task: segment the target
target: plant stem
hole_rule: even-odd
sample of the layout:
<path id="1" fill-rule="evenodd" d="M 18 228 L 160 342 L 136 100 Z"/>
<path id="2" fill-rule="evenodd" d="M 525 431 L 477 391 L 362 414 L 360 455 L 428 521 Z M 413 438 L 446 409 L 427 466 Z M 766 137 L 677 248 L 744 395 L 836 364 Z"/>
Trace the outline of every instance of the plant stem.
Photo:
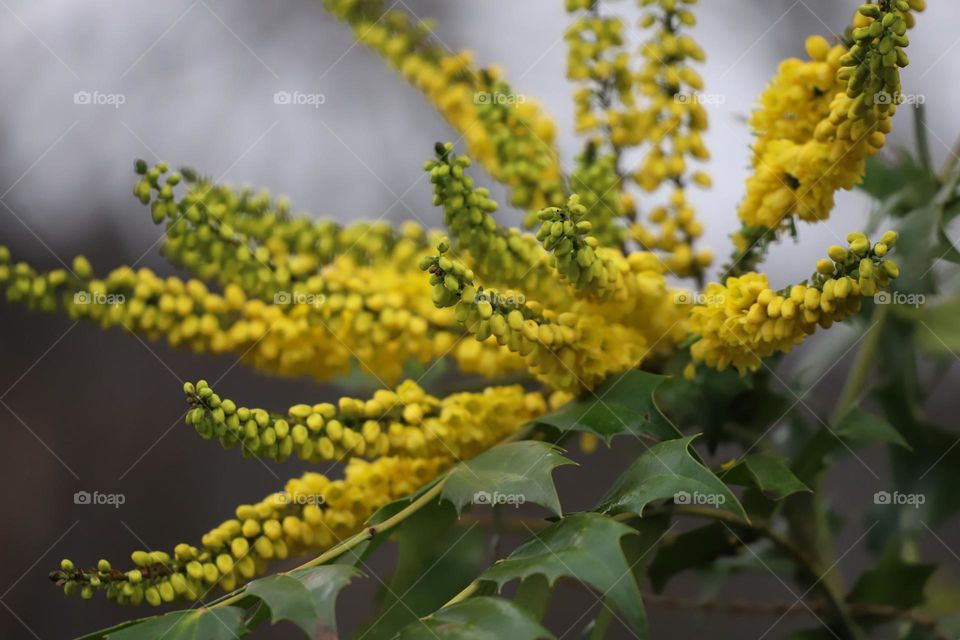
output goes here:
<path id="1" fill-rule="evenodd" d="M 914 112 L 914 130 L 917 148 L 918 158 L 922 167 L 930 171 L 932 168 L 932 160 L 927 132 L 925 104 L 916 104 Z"/>
<path id="2" fill-rule="evenodd" d="M 280 574 L 287 574 L 302 569 L 311 568 L 322 565 L 338 557 L 364 543 L 390 530 L 415 513 L 421 508 L 439 496 L 449 474 L 437 481 L 434 485 L 415 500 L 398 512 L 378 525 L 368 527 L 350 537 L 311 560 L 289 571 Z M 227 606 L 236 602 L 246 596 L 245 591 L 241 589 L 233 594 L 212 604 L 211 607 Z"/>
<path id="3" fill-rule="evenodd" d="M 831 418 L 831 423 L 834 425 L 850 410 L 861 394 L 888 317 L 892 305 L 877 305 L 871 319 L 873 323 L 868 330 L 868 334 L 854 362 L 849 375 L 838 400 Z"/>
<path id="4" fill-rule="evenodd" d="M 479 580 L 474 580 L 464 588 L 461 592 L 457 594 L 442 606 L 441 608 L 445 608 L 465 600 L 472 596 L 479 588 Z"/>
<path id="5" fill-rule="evenodd" d="M 788 554 L 802 571 L 806 573 L 813 583 L 823 594 L 846 629 L 849 637 L 860 638 L 859 629 L 850 613 L 841 591 L 837 584 L 827 580 L 827 575 L 822 574 L 821 565 L 822 559 L 811 557 L 808 553 L 789 538 L 772 529 L 767 522 L 759 521 L 750 521 L 730 513 L 709 507 L 686 505 L 664 505 L 672 513 L 717 520 L 734 526 L 752 531 L 770 540 Z"/>
<path id="6" fill-rule="evenodd" d="M 605 636 L 613 617 L 612 610 L 609 604 L 603 601 L 594 622 L 592 630 L 589 636 L 588 640 L 602 640 Z"/>

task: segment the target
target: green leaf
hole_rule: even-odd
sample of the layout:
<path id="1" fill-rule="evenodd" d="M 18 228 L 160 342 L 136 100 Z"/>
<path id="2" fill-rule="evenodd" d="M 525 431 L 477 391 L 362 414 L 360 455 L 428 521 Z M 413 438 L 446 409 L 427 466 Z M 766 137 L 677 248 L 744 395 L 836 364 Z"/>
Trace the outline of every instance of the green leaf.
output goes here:
<path id="1" fill-rule="evenodd" d="M 870 443 L 879 442 L 898 445 L 910 450 L 910 446 L 897 429 L 884 419 L 868 413 L 856 407 L 846 413 L 840 421 L 834 428 L 834 432 L 843 439 L 855 443 Z"/>
<path id="2" fill-rule="evenodd" d="M 928 354 L 936 357 L 947 358 L 957 357 L 960 352 L 960 322 L 956 322 L 960 315 L 960 298 L 954 298 L 931 307 L 925 307 L 917 317 L 918 322 L 916 340 L 919 348 Z"/>
<path id="3" fill-rule="evenodd" d="M 575 463 L 561 455 L 554 445 L 537 441 L 522 441 L 501 445 L 489 450 L 453 469 L 443 488 L 441 497 L 453 503 L 459 514 L 466 504 L 510 504 L 518 506 L 527 502 L 537 503 L 560 516 L 561 507 L 552 478 L 552 472 L 556 467 Z"/>
<path id="4" fill-rule="evenodd" d="M 630 434 L 638 437 L 647 434 L 666 440 L 680 437 L 679 431 L 660 411 L 654 399 L 654 393 L 665 377 L 641 371 L 630 371 L 607 382 L 583 397 L 566 404 L 556 412 L 537 419 L 538 423 L 552 426 L 563 432 L 578 431 L 593 433 L 601 437 L 609 444 L 613 437 L 622 434 Z"/>
<path id="5" fill-rule="evenodd" d="M 858 187 L 880 201 L 886 200 L 892 196 L 899 195 L 901 200 L 911 203 L 926 202 L 936 190 L 936 181 L 934 176 L 920 165 L 909 154 L 902 154 L 896 163 L 874 155 L 867 159 L 867 173 Z"/>
<path id="6" fill-rule="evenodd" d="M 855 406 L 832 428 L 820 428 L 810 437 L 794 460 L 792 467 L 793 472 L 803 481 L 810 481 L 827 463 L 828 458 L 838 452 L 845 453 L 849 451 L 851 445 L 868 445 L 877 443 L 894 444 L 910 451 L 911 446 L 901 433 L 886 420 L 868 413 Z M 896 421 L 904 428 L 904 421 Z"/>
<path id="7" fill-rule="evenodd" d="M 637 535 L 632 528 L 610 518 L 594 513 L 580 513 L 565 518 L 544 530 L 483 573 L 479 579 L 493 581 L 500 587 L 513 580 L 522 580 L 541 573 L 552 586 L 560 577 L 570 577 L 587 584 L 604 594 L 604 598 L 613 603 L 641 639 L 649 637 L 641 593 L 621 545 L 622 537 Z"/>
<path id="8" fill-rule="evenodd" d="M 270 610 L 272 623 L 287 620 L 297 625 L 311 638 L 324 629 L 336 632 L 335 605 L 338 594 L 353 578 L 363 574 L 357 568 L 345 564 L 333 564 L 298 570 L 285 574 L 277 574 L 253 581 L 246 585 L 245 592 L 261 599 Z"/>
<path id="9" fill-rule="evenodd" d="M 736 497 L 722 481 L 690 454 L 690 444 L 696 435 L 657 444 L 651 447 L 637 459 L 617 481 L 600 503 L 596 510 L 610 514 L 630 512 L 642 515 L 644 507 L 656 500 L 674 500 L 679 504 L 696 504 L 709 505 L 747 519 L 747 514 Z"/>
<path id="10" fill-rule="evenodd" d="M 900 525 L 916 531 L 925 531 L 923 524 L 934 528 L 960 512 L 960 493 L 957 489 L 960 484 L 960 446 L 957 434 L 929 423 L 919 423 L 922 430 L 910 440 L 914 447 L 912 452 L 896 449 L 890 450 L 893 474 L 891 487 L 903 494 L 916 494 L 924 496 L 924 503 L 918 507 L 910 505 L 900 505 Z M 898 508 L 894 505 L 883 505 L 889 509 Z"/>
<path id="11" fill-rule="evenodd" d="M 487 545 L 482 527 L 473 524 L 469 527 L 457 526 L 457 512 L 450 502 L 431 502 L 404 521 L 392 534 L 398 546 L 396 565 L 388 586 L 384 586 L 380 594 L 381 607 L 362 631 L 364 640 L 386 640 L 394 637 L 403 628 L 420 617 L 435 611 L 463 589 L 487 564 Z"/>
<path id="12" fill-rule="evenodd" d="M 746 398 L 751 392 L 752 379 L 742 377 L 730 369 L 720 372 L 708 367 L 699 367 L 693 380 L 688 380 L 681 376 L 674 376 L 666 380 L 657 390 L 657 398 L 681 430 L 688 426 L 693 430 L 702 430 L 709 451 L 713 453 L 723 437 L 727 422 L 736 422 L 739 418 L 735 408 L 755 408 L 754 397 Z M 701 411 L 704 406 L 712 407 L 710 412 Z M 749 416 L 744 423 L 750 423 Z"/>
<path id="13" fill-rule="evenodd" d="M 741 485 L 754 486 L 770 499 L 779 500 L 798 492 L 811 490 L 797 478 L 789 468 L 783 458 L 772 454 L 764 453 L 757 453 L 748 455 L 735 463 L 732 467 L 720 473 L 720 477 L 726 482 Z"/>
<path id="14" fill-rule="evenodd" d="M 440 610 L 425 619 L 411 623 L 399 633 L 396 640 L 501 640 L 507 638 L 514 640 L 551 640 L 555 637 L 525 611 L 507 600 L 495 597 L 482 596 L 472 598 Z"/>
<path id="15" fill-rule="evenodd" d="M 709 565 L 719 558 L 736 554 L 741 546 L 740 542 L 722 523 L 711 523 L 666 539 L 649 566 L 648 573 L 652 588 L 659 593 L 672 577 L 686 570 Z M 738 536 L 746 543 L 750 543 L 753 539 L 747 531 Z"/>
<path id="16" fill-rule="evenodd" d="M 935 204 L 927 203 L 906 215 L 897 227 L 899 236 L 896 245 L 895 261 L 900 267 L 901 277 L 896 280 L 894 287 L 897 291 L 912 293 L 928 293 L 933 290 L 934 282 L 932 266 L 944 252 L 939 249 L 939 241 L 936 236 L 936 230 L 942 213 Z"/>
<path id="17" fill-rule="evenodd" d="M 243 637 L 247 632 L 244 622 L 245 610 L 237 607 L 218 607 L 213 608 L 176 611 L 160 616 L 146 619 L 116 632 L 107 633 L 104 637 L 110 640 L 155 640 L 160 637 L 166 640 L 232 640 Z"/>
<path id="18" fill-rule="evenodd" d="M 874 568 L 869 569 L 860 575 L 847 597 L 850 602 L 892 606 L 907 610 L 922 604 L 925 600 L 923 593 L 926 583 L 936 569 L 936 565 L 904 562 L 897 555 L 895 545 L 893 545 Z"/>

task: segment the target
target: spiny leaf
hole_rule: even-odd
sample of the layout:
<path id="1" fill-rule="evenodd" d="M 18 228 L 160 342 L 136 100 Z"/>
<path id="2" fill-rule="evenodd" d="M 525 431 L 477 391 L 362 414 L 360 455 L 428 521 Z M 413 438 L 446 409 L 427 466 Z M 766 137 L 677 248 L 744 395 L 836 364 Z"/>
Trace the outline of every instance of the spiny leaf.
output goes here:
<path id="1" fill-rule="evenodd" d="M 637 436 L 647 434 L 666 440 L 680 437 L 679 431 L 660 411 L 654 399 L 654 392 L 666 377 L 640 371 L 631 371 L 609 381 L 583 397 L 565 405 L 555 413 L 539 418 L 536 422 L 552 426 L 562 431 L 581 431 L 593 433 L 601 437 L 608 443 L 617 435 L 630 434 Z"/>
<path id="2" fill-rule="evenodd" d="M 453 503 L 459 513 L 466 504 L 487 504 L 532 502 L 543 506 L 560 516 L 561 508 L 551 473 L 558 466 L 574 463 L 560 454 L 554 445 L 536 441 L 522 441 L 498 446 L 458 466 L 452 471 L 442 490 L 442 497 Z"/>
<path id="3" fill-rule="evenodd" d="M 652 501 L 673 499 L 679 504 L 698 504 L 709 505 L 747 519 L 746 512 L 736 497 L 722 481 L 692 456 L 689 447 L 696 435 L 657 444 L 641 455 L 616 482 L 600 503 L 597 510 L 611 514 L 630 512 L 642 515 L 643 509 Z"/>
<path id="4" fill-rule="evenodd" d="M 898 557 L 895 546 L 891 546 L 877 565 L 861 574 L 846 599 L 851 602 L 893 606 L 903 609 L 910 609 L 923 603 L 925 599 L 923 593 L 926 583 L 936 569 L 936 565 L 905 562 Z"/>
<path id="5" fill-rule="evenodd" d="M 247 632 L 244 621 L 245 610 L 237 607 L 216 607 L 218 608 L 198 609 L 172 612 L 164 615 L 146 619 L 114 633 L 109 632 L 102 637 L 112 640 L 155 640 L 160 637 L 166 640 L 232 640 L 243 637 Z"/>
<path id="6" fill-rule="evenodd" d="M 525 611 L 507 600 L 495 597 L 483 596 L 469 599 L 440 610 L 428 617 L 411 623 L 398 634 L 396 640 L 499 640 L 507 638 L 514 640 L 553 640 L 554 636 L 544 628 Z"/>
<path id="7" fill-rule="evenodd" d="M 488 544 L 482 528 L 474 523 L 468 527 L 459 525 L 455 508 L 450 502 L 431 502 L 403 522 L 392 536 L 397 541 L 397 560 L 389 586 L 383 589 L 380 609 L 361 631 L 364 640 L 384 640 L 395 637 L 398 631 L 420 617 L 435 611 L 465 587 L 487 564 Z"/>
<path id="8" fill-rule="evenodd" d="M 720 477 L 723 481 L 733 484 L 755 486 L 765 495 L 774 500 L 780 500 L 794 493 L 811 490 L 797 478 L 789 468 L 783 458 L 772 454 L 764 453 L 757 453 L 748 455 L 720 473 Z"/>
<path id="9" fill-rule="evenodd" d="M 246 593 L 259 597 L 270 610 L 273 624 L 286 619 L 302 629 L 309 637 L 314 637 L 320 629 L 336 630 L 335 615 L 335 602 L 340 590 L 362 572 L 352 566 L 343 564 L 336 564 L 297 570 L 289 573 L 270 576 L 249 583 L 245 589 Z"/>
<path id="10" fill-rule="evenodd" d="M 856 407 L 846 413 L 835 427 L 835 433 L 845 440 L 858 443 L 865 443 L 880 442 L 899 445 L 907 449 L 911 448 L 899 431 L 888 422 L 881 418 L 868 413 Z"/>
<path id="11" fill-rule="evenodd" d="M 735 554 L 741 547 L 740 539 L 746 542 L 752 541 L 747 534 L 742 534 L 739 541 L 724 524 L 712 523 L 682 533 L 674 537 L 668 538 L 658 550 L 648 569 L 648 574 L 653 590 L 659 593 L 673 576 L 685 570 L 709 565 L 721 557 Z"/>
<path id="12" fill-rule="evenodd" d="M 513 580 L 522 579 L 542 573 L 551 585 L 561 577 L 570 577 L 589 585 L 603 593 L 606 600 L 613 603 L 641 640 L 649 637 L 641 593 L 621 546 L 621 537 L 637 534 L 633 529 L 610 518 L 594 513 L 581 513 L 564 518 L 541 532 L 483 573 L 480 579 L 493 581 L 500 587 Z"/>

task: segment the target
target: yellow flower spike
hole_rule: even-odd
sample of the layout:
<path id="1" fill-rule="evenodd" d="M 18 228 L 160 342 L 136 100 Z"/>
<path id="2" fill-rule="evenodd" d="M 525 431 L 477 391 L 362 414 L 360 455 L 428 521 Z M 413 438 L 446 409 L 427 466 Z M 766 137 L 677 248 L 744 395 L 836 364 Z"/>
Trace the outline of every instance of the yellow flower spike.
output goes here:
<path id="1" fill-rule="evenodd" d="M 194 408 L 187 413 L 187 421 L 204 438 L 217 437 L 227 450 L 239 444 L 245 454 L 268 457 L 281 461 L 292 454 L 314 463 L 358 457 L 448 455 L 461 458 L 474 455 L 508 435 L 535 416 L 527 407 L 537 407 L 544 401 L 539 394 L 526 392 L 519 386 L 490 387 L 481 392 L 453 394 L 444 398 L 433 397 L 412 381 L 401 383 L 398 395 L 388 391 L 375 393 L 390 402 L 366 401 L 346 397 L 339 400 L 339 410 L 325 404 L 314 405 L 298 404 L 288 409 L 286 416 L 240 406 L 230 400 L 221 400 L 203 380 L 185 385 L 187 398 Z M 244 509 L 245 519 L 237 525 L 247 537 L 259 535 L 261 523 Z M 263 532 L 270 539 L 277 540 L 277 524 L 266 523 Z M 402 440 L 394 441 L 387 435 L 400 427 L 408 433 Z M 315 417 L 321 426 L 310 430 L 304 425 Z M 370 414 L 367 409 L 377 409 L 379 413 Z M 328 417 L 322 424 L 321 413 Z M 444 438 L 435 437 L 442 430 Z"/>
<path id="2" fill-rule="evenodd" d="M 356 0 L 323 0 L 332 15 L 349 23 L 359 41 L 377 52 L 410 83 L 419 89 L 466 141 L 470 153 L 496 179 L 509 187 L 511 205 L 533 211 L 563 202 L 564 192 L 558 153 L 555 146 L 556 125 L 534 101 L 516 93 L 502 79 L 497 68 L 475 69 L 469 51 L 452 52 L 436 39 L 424 21 L 403 11 L 387 9 L 382 2 L 360 2 Z"/>
<path id="3" fill-rule="evenodd" d="M 751 272 L 739 277 L 730 277 L 724 285 L 713 283 L 707 287 L 706 303 L 693 307 L 690 332 L 701 337 L 690 348 L 693 361 L 721 370 L 733 365 L 741 374 L 759 369 L 763 359 L 777 352 L 788 352 L 816 330 L 817 326 L 825 329 L 859 310 L 862 297 L 875 295 L 878 285 L 876 274 L 881 273 L 892 278 L 899 276 L 899 269 L 886 256 L 887 250 L 875 250 L 883 242 L 873 246 L 862 233 L 848 235 L 849 249 L 833 246 L 829 251 L 831 258 L 818 261 L 816 273 L 811 276 L 809 284 L 794 285 L 778 293 L 769 288 L 766 275 Z M 857 261 L 847 261 L 850 252 L 865 256 Z"/>
<path id="4" fill-rule="evenodd" d="M 618 264 L 624 279 L 623 296 L 615 295 L 610 301 L 584 302 L 571 311 L 560 314 L 518 292 L 485 289 L 475 285 L 473 273 L 464 264 L 445 255 L 450 246 L 441 242 L 439 255 L 425 258 L 419 266 L 429 273 L 437 307 L 453 307 L 458 321 L 479 340 L 492 337 L 511 351 L 521 355 L 532 373 L 554 388 L 577 391 L 592 387 L 612 373 L 621 372 L 636 366 L 651 350 L 649 345 L 657 341 L 667 347 L 675 339 L 680 339 L 684 328 L 680 318 L 683 309 L 674 303 L 651 256 L 642 254 Z M 550 221 L 551 236 L 559 238 L 568 224 L 571 230 L 575 228 L 573 221 Z M 491 336 L 491 319 L 496 316 L 503 318 L 503 336 Z M 649 311 L 655 308 L 657 324 L 651 324 Z M 648 341 L 647 330 L 658 330 L 659 334 Z"/>
<path id="5" fill-rule="evenodd" d="M 296 292 L 272 305 L 256 299 L 243 301 L 238 309 L 222 295 L 206 291 L 197 280 L 161 279 L 148 269 L 117 269 L 104 279 L 61 277 L 38 273 L 25 264 L 12 271 L 5 285 L 9 298 L 35 308 L 52 311 L 61 306 L 74 317 L 88 319 L 105 327 L 119 326 L 153 340 L 164 338 L 172 346 L 212 354 L 237 353 L 244 362 L 260 370 L 294 377 L 308 374 L 321 381 L 349 371 L 355 362 L 383 381 L 398 381 L 407 361 L 430 362 L 441 356 L 450 356 L 466 371 L 492 376 L 523 368 L 519 360 L 493 342 L 482 345 L 478 351 L 466 352 L 454 348 L 460 333 L 452 313 L 437 310 L 426 296 L 415 253 L 408 260 L 378 267 L 360 265 L 342 257 L 326 273 L 327 293 L 320 299 Z M 176 311 L 176 298 L 184 295 L 194 303 L 185 316 Z M 47 281 L 41 292 L 32 286 L 37 277 Z M 408 331 L 419 324 L 421 331 Z M 197 331 L 208 324 L 209 330 Z"/>
<path id="6" fill-rule="evenodd" d="M 163 563 L 154 562 L 125 573 L 113 571 L 104 560 L 97 570 L 77 572 L 73 566 L 62 566 L 61 571 L 71 571 L 82 585 L 105 590 L 108 597 L 122 603 L 136 603 L 143 598 L 153 605 L 179 598 L 188 600 L 202 597 L 212 584 L 229 591 L 241 580 L 247 580 L 265 572 L 269 561 L 318 551 L 353 533 L 378 507 L 408 494 L 421 484 L 430 481 L 452 464 L 451 457 L 411 459 L 385 457 L 372 462 L 352 461 L 347 464 L 342 484 L 345 489 L 361 491 L 363 499 L 343 505 L 333 493 L 312 502 L 294 500 L 290 495 L 279 501 L 272 495 L 255 505 L 238 508 L 238 515 L 255 515 L 258 524 L 257 531 L 235 532 L 224 547 L 203 550 L 196 560 L 183 561 L 181 552 Z M 308 473 L 297 480 L 308 485 L 328 482 L 321 474 Z M 411 484 L 409 478 L 416 476 L 418 482 Z M 379 482 L 370 482 L 373 477 L 381 478 Z M 181 551 L 189 545 L 177 545 Z"/>
<path id="7" fill-rule="evenodd" d="M 789 226 L 794 216 L 806 221 L 826 220 L 833 207 L 835 192 L 852 188 L 863 179 L 866 158 L 880 150 L 892 126 L 891 118 L 901 97 L 899 68 L 907 65 L 905 51 L 908 12 L 895 5 L 863 5 L 855 20 L 853 34 L 854 42 L 849 50 L 842 45 L 831 46 L 817 35 L 808 39 L 805 46 L 810 60 L 788 59 L 781 64 L 772 82 L 760 97 L 758 109 L 751 115 L 750 124 L 757 138 L 753 147 L 754 174 L 747 181 L 747 193 L 739 209 L 739 216 L 745 228 L 783 229 Z"/>

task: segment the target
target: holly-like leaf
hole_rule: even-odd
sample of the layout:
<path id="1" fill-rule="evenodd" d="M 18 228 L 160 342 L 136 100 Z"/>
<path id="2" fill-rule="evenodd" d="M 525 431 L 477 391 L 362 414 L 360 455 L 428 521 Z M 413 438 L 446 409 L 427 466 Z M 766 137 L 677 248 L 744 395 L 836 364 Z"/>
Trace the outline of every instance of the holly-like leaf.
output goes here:
<path id="1" fill-rule="evenodd" d="M 720 473 L 722 480 L 729 483 L 748 486 L 754 486 L 770 499 L 779 500 L 798 492 L 811 490 L 799 480 L 789 468 L 783 458 L 772 454 L 764 453 L 757 453 L 748 455 Z"/>
<path id="2" fill-rule="evenodd" d="M 244 623 L 245 610 L 238 607 L 217 607 L 170 612 L 164 615 L 145 619 L 115 632 L 106 632 L 102 637 L 111 640 L 155 640 L 160 637 L 166 640 L 235 640 L 246 635 L 247 629 Z"/>
<path id="3" fill-rule="evenodd" d="M 864 411 L 858 407 L 854 407 L 844 415 L 838 423 L 830 428 L 823 427 L 810 437 L 794 460 L 792 466 L 794 474 L 804 481 L 810 481 L 827 463 L 829 458 L 836 453 L 847 453 L 857 445 L 867 445 L 881 443 L 898 445 L 909 451 L 911 447 L 901 433 L 886 420 Z M 898 421 L 898 425 L 905 426 L 905 422 Z"/>
<path id="4" fill-rule="evenodd" d="M 696 435 L 657 444 L 651 447 L 638 458 L 617 481 L 600 503 L 597 510 L 609 514 L 630 512 L 642 515 L 643 509 L 653 501 L 673 499 L 677 504 L 698 504 L 717 508 L 747 519 L 746 512 L 736 497 L 723 482 L 690 454 L 690 444 Z"/>
<path id="5" fill-rule="evenodd" d="M 472 598 L 443 609 L 423 619 L 411 623 L 399 633 L 396 640 L 501 640 L 507 638 L 514 640 L 553 640 L 554 636 L 544 628 L 524 610 L 507 600 L 498 597 L 482 596 Z"/>
<path id="6" fill-rule="evenodd" d="M 877 565 L 861 574 L 848 595 L 847 600 L 851 602 L 893 606 L 906 610 L 922 604 L 925 599 L 923 593 L 926 583 L 936 569 L 936 565 L 905 562 L 899 558 L 893 546 L 882 557 Z"/>
<path id="7" fill-rule="evenodd" d="M 665 377 L 641 371 L 630 371 L 607 382 L 582 397 L 565 405 L 555 413 L 537 419 L 538 423 L 549 425 L 563 432 L 578 431 L 593 433 L 601 437 L 609 444 L 613 437 L 622 434 L 631 434 L 635 436 L 650 435 L 660 439 L 667 440 L 680 437 L 679 431 L 660 411 L 654 398 L 654 393 Z"/>
<path id="8" fill-rule="evenodd" d="M 384 587 L 381 593 L 381 608 L 359 634 L 366 640 L 385 640 L 395 638 L 399 630 L 421 617 L 437 610 L 458 593 L 487 565 L 487 542 L 481 527 L 473 523 L 469 527 L 459 526 L 455 509 L 450 502 L 431 502 L 406 519 L 394 532 L 392 537 L 397 543 L 397 560 L 389 585 Z"/>
<path id="9" fill-rule="evenodd" d="M 519 547 L 505 559 L 498 562 L 481 575 L 479 579 L 492 581 L 501 587 L 508 582 L 542 574 L 552 586 L 560 577 L 568 577 L 582 582 L 603 593 L 606 601 L 612 603 L 641 640 L 649 637 L 646 617 L 640 590 L 621 546 L 621 538 L 637 534 L 631 527 L 596 513 L 580 513 L 565 518 L 547 528 Z"/>
<path id="10" fill-rule="evenodd" d="M 868 158 L 866 176 L 858 187 L 880 201 L 885 201 L 896 196 L 897 203 L 892 208 L 892 215 L 903 215 L 903 209 L 928 201 L 937 190 L 937 179 L 911 156 L 903 153 L 895 162 L 876 156 Z"/>
<path id="11" fill-rule="evenodd" d="M 522 441 L 501 445 L 489 450 L 453 469 L 443 488 L 441 497 L 453 503 L 459 513 L 466 504 L 509 504 L 536 503 L 561 516 L 561 506 L 552 478 L 552 472 L 556 467 L 575 463 L 561 455 L 554 445 L 537 441 Z"/>
<path id="12" fill-rule="evenodd" d="M 335 605 L 338 594 L 353 578 L 363 574 L 357 568 L 346 564 L 334 564 L 292 571 L 288 573 L 269 576 L 249 583 L 245 589 L 246 593 L 260 598 L 270 610 L 272 624 L 286 619 L 297 625 L 310 637 L 314 637 L 322 629 L 336 630 Z"/>
<path id="13" fill-rule="evenodd" d="M 652 588 L 659 593 L 673 576 L 685 570 L 709 565 L 721 557 L 735 554 L 741 547 L 741 539 L 745 544 L 752 541 L 748 533 L 741 534 L 739 540 L 731 533 L 730 529 L 719 523 L 711 523 L 666 539 L 659 549 L 649 567 L 648 572 Z"/>
<path id="14" fill-rule="evenodd" d="M 910 450 L 909 445 L 897 429 L 885 420 L 856 407 L 846 413 L 840 421 L 834 428 L 834 432 L 843 439 L 853 443 L 870 443 L 879 442 L 898 445 Z"/>

